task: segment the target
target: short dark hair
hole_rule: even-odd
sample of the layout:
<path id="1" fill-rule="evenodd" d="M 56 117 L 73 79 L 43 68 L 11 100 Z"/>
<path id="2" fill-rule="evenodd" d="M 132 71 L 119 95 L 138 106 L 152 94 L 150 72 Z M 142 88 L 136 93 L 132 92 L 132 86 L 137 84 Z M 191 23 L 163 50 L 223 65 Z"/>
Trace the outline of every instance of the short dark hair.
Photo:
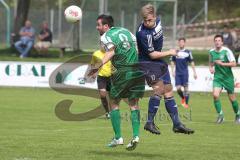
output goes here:
<path id="1" fill-rule="evenodd" d="M 181 37 L 177 40 L 179 41 L 184 40 L 182 41 L 186 42 L 186 39 L 183 37 Z"/>
<path id="2" fill-rule="evenodd" d="M 104 14 L 100 15 L 97 17 L 97 20 L 101 19 L 103 25 L 107 24 L 109 27 L 110 28 L 114 26 L 114 21 L 112 16 L 111 15 L 107 15 Z"/>
<path id="3" fill-rule="evenodd" d="M 223 40 L 223 36 L 219 34 L 218 34 L 214 36 L 214 40 L 217 38 L 221 38 L 222 42 Z"/>

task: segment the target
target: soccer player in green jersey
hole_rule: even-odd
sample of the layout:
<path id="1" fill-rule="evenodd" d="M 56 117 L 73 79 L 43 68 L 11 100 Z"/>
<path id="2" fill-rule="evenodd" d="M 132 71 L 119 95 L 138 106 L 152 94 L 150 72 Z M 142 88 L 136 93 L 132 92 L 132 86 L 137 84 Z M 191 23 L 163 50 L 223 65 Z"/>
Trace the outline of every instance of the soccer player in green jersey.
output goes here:
<path id="1" fill-rule="evenodd" d="M 111 60 L 114 70 L 111 77 L 111 87 L 109 96 L 110 98 L 111 111 L 110 114 L 112 125 L 115 135 L 111 142 L 107 145 L 110 147 L 114 147 L 123 144 L 123 139 L 121 133 L 121 119 L 119 107 L 119 104 L 122 98 L 128 98 L 128 102 L 131 112 L 131 117 L 133 133 L 133 137 L 129 144 L 127 145 L 126 150 L 134 150 L 136 146 L 139 141 L 140 113 L 138 103 L 139 98 L 143 96 L 145 84 L 144 77 L 143 73 L 138 69 L 138 54 L 136 46 L 136 38 L 131 32 L 124 28 L 117 27 L 113 27 L 113 20 L 112 16 L 106 15 L 100 15 L 97 19 L 97 25 L 96 27 L 99 32 L 101 36 L 101 41 L 105 48 L 106 52 L 101 64 L 96 69 L 92 69 L 89 75 L 97 71 L 102 65 Z"/>
<path id="2" fill-rule="evenodd" d="M 236 61 L 234 56 L 231 50 L 226 47 L 223 46 L 223 39 L 222 35 L 215 35 L 214 40 L 215 48 L 210 50 L 209 53 L 209 68 L 211 73 L 214 74 L 213 87 L 213 91 L 214 105 L 218 114 L 218 117 L 216 123 L 219 124 L 223 123 L 224 119 L 224 115 L 222 110 L 221 103 L 219 99 L 220 93 L 221 93 L 223 88 L 227 91 L 229 99 L 231 102 L 234 111 L 236 115 L 235 120 L 236 124 L 240 124 L 240 112 L 239 108 L 238 103 L 236 100 L 236 96 L 234 93 L 234 77 L 231 68 L 236 66 Z"/>

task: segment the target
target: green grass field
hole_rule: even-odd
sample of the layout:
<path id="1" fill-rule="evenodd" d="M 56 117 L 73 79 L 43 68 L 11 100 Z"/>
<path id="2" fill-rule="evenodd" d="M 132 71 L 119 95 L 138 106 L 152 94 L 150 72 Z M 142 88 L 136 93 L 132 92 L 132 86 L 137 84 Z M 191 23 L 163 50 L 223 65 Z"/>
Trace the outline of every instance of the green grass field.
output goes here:
<path id="1" fill-rule="evenodd" d="M 142 114 L 140 142 L 136 150 L 130 152 L 125 150 L 125 146 L 121 146 L 114 148 L 109 148 L 105 146 L 113 136 L 113 132 L 109 121 L 102 117 L 88 121 L 82 122 L 75 122 L 63 121 L 57 118 L 54 111 L 55 106 L 60 100 L 67 99 L 73 99 L 74 101 L 71 111 L 77 113 L 87 111 L 100 103 L 100 100 L 96 99 L 78 96 L 64 95 L 48 89 L 26 88 L 10 88 L 0 87 L 0 159 L 3 160 L 96 160 L 145 160 L 149 159 L 154 160 L 207 160 L 223 160 L 225 159 L 238 160 L 240 156 L 240 125 L 233 124 L 234 115 L 225 93 L 221 96 L 224 112 L 225 110 L 225 123 L 221 125 L 217 125 L 214 123 L 216 116 L 214 108 L 212 104 L 212 98 L 210 94 L 201 93 L 193 93 L 191 101 L 192 110 L 191 114 L 192 122 L 185 116 L 190 114 L 189 110 L 179 107 L 179 111 L 185 124 L 189 127 L 195 129 L 196 133 L 193 135 L 174 134 L 171 130 L 172 126 L 171 122 L 165 117 L 157 118 L 156 122 L 162 133 L 160 136 L 150 134 L 142 129 L 147 111 L 147 99 L 142 99 L 140 103 L 142 109 L 141 114 Z M 131 124 L 128 117 L 122 118 L 122 130 L 124 139 L 126 145 L 131 137 Z M 122 103 L 122 114 L 124 115 L 129 112 L 126 104 Z M 162 102 L 160 110 L 162 115 L 166 115 L 165 108 Z M 179 98 L 175 96 L 178 103 Z M 240 100 L 238 94 L 238 103 Z"/>

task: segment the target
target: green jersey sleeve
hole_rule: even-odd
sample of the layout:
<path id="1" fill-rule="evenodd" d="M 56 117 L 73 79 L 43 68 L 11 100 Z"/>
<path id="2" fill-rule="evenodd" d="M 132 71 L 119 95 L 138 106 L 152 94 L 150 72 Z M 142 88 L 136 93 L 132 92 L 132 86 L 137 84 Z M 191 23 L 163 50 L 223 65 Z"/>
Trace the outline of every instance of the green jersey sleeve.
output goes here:
<path id="1" fill-rule="evenodd" d="M 108 51 L 115 46 L 115 45 L 110 37 L 105 34 L 107 33 L 104 33 L 101 37 L 101 43 L 103 46 L 106 52 L 107 51 Z"/>
<path id="2" fill-rule="evenodd" d="M 235 62 L 236 61 L 233 53 L 230 49 L 226 48 L 225 48 L 227 52 L 226 54 L 229 62 Z"/>

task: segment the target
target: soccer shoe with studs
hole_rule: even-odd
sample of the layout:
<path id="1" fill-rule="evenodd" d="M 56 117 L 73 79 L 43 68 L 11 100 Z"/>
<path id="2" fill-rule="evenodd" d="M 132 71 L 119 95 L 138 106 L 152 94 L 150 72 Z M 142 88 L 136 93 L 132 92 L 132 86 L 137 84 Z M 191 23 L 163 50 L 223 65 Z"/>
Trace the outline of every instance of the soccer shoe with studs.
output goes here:
<path id="1" fill-rule="evenodd" d="M 216 124 L 222 124 L 224 121 L 224 116 L 222 115 L 220 115 L 217 117 Z"/>
<path id="2" fill-rule="evenodd" d="M 151 132 L 151 133 L 159 135 L 160 134 L 160 130 L 159 132 L 158 127 L 153 123 L 155 122 L 147 122 L 144 127 L 145 130 Z"/>
<path id="3" fill-rule="evenodd" d="M 106 119 L 110 119 L 111 117 L 110 118 L 110 113 L 105 113 L 105 115 Z"/>
<path id="4" fill-rule="evenodd" d="M 240 125 L 240 115 L 236 115 L 235 119 L 235 123 Z"/>
<path id="5" fill-rule="evenodd" d="M 137 146 L 137 145 L 139 142 L 139 137 L 137 136 L 133 138 L 126 147 L 126 150 L 130 151 L 134 150 Z"/>
<path id="6" fill-rule="evenodd" d="M 186 101 L 184 97 L 183 99 L 182 97 L 181 102 L 182 107 L 184 107 L 185 109 Z"/>
<path id="7" fill-rule="evenodd" d="M 174 126 L 173 128 L 173 132 L 178 133 L 189 134 L 193 134 L 194 132 L 195 131 L 191 129 L 186 127 L 185 125 L 181 123 L 182 124 L 177 125 L 179 126 Z"/>
<path id="8" fill-rule="evenodd" d="M 110 147 L 115 147 L 119 145 L 123 145 L 123 139 L 121 136 L 119 139 L 113 138 L 111 142 L 106 146 Z"/>

